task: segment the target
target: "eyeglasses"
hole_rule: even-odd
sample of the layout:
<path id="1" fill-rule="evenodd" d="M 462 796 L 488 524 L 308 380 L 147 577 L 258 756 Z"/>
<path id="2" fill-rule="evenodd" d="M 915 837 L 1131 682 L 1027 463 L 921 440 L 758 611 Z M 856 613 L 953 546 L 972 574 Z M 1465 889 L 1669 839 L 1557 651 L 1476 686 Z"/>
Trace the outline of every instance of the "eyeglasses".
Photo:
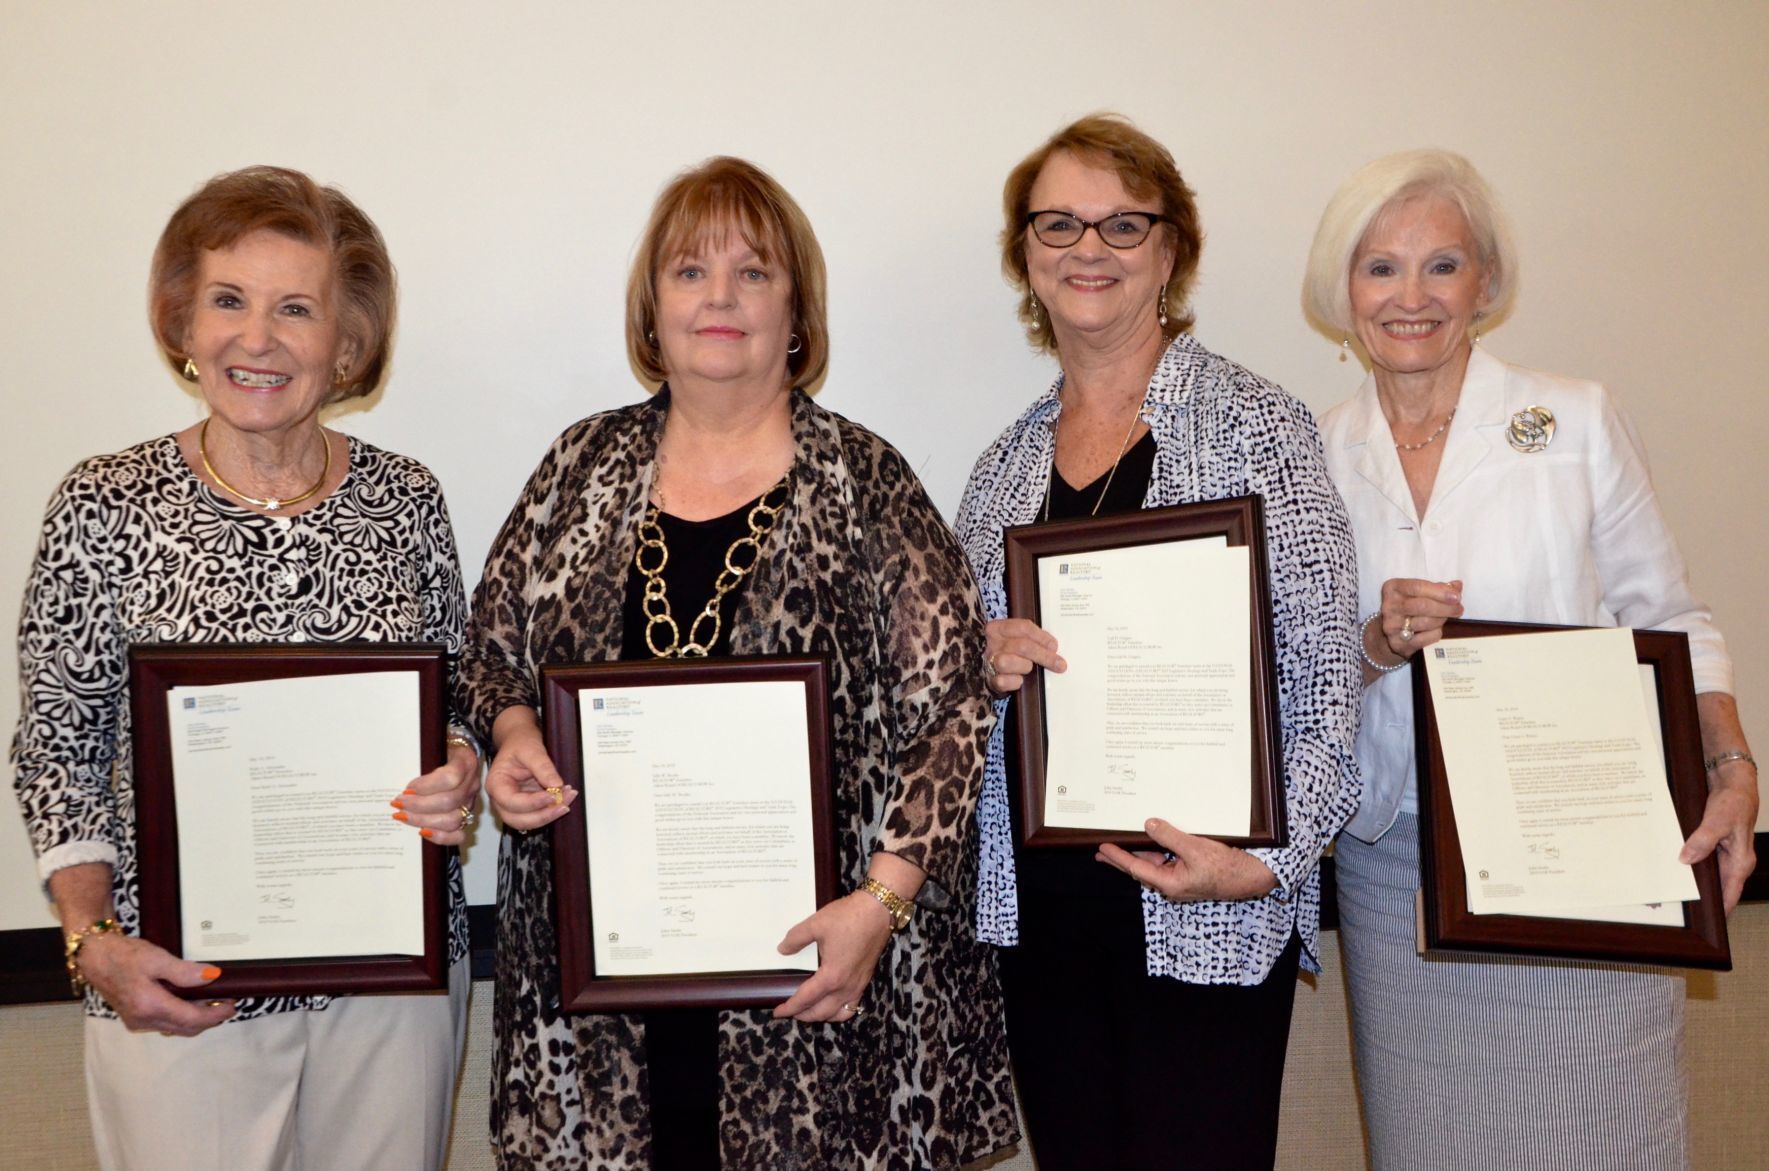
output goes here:
<path id="1" fill-rule="evenodd" d="M 1078 243 L 1089 228 L 1094 229 L 1105 244 L 1116 249 L 1134 249 L 1147 239 L 1155 224 L 1167 222 L 1167 217 L 1153 213 L 1130 211 L 1117 213 L 1098 221 L 1088 221 L 1068 212 L 1054 210 L 1032 211 L 1026 217 L 1026 222 L 1041 243 L 1054 248 L 1068 248 Z"/>

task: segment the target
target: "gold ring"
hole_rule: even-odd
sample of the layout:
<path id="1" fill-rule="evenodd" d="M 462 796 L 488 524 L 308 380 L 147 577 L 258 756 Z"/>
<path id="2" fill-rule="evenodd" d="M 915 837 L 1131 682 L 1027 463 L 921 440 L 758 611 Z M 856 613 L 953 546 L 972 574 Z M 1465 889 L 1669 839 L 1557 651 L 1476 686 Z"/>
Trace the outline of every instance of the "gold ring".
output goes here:
<path id="1" fill-rule="evenodd" d="M 472 819 L 472 812 L 469 806 L 464 805 L 459 808 L 461 820 L 457 828 L 457 832 L 464 831 Z"/>
<path id="2" fill-rule="evenodd" d="M 563 786 L 553 786 L 547 787 L 545 791 L 551 796 L 554 804 L 559 805 L 563 804 Z"/>

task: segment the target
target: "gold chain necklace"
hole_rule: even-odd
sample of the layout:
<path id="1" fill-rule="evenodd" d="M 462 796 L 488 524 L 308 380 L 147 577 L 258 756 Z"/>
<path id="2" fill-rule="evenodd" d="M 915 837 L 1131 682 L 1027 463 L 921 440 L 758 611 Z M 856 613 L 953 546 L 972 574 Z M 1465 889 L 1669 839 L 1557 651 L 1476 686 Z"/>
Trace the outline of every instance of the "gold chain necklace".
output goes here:
<path id="1" fill-rule="evenodd" d="M 1441 425 L 1429 436 L 1425 439 L 1416 443 L 1408 444 L 1395 443 L 1396 451 L 1407 452 L 1420 450 L 1433 444 L 1447 429 L 1456 414 L 1456 408 L 1452 408 Z"/>
<path id="2" fill-rule="evenodd" d="M 718 640 L 722 624 L 720 603 L 759 564 L 762 541 L 769 535 L 786 505 L 791 476 L 790 470 L 751 507 L 747 519 L 749 533 L 733 542 L 725 552 L 723 569 L 715 580 L 713 595 L 689 626 L 687 643 L 683 643 L 679 626 L 673 617 L 662 572 L 670 557 L 659 518 L 662 500 L 649 505 L 637 531 L 639 541 L 633 564 L 645 580 L 642 609 L 647 621 L 645 634 L 647 647 L 655 657 L 706 657 Z M 667 645 L 660 646 L 655 635 L 659 626 L 669 628 Z M 656 565 L 646 566 L 647 550 L 655 550 Z M 703 623 L 710 623 L 710 634 L 705 639 L 699 638 Z M 733 560 L 747 547 L 748 562 Z M 769 503 L 779 493 L 779 503 Z"/>
<path id="3" fill-rule="evenodd" d="M 1089 517 L 1096 517 L 1108 492 L 1117 469 L 1129 446 L 1130 437 L 1135 431 L 1147 401 L 1148 389 L 1145 385 L 1145 393 L 1132 417 L 1130 424 L 1098 497 L 1089 513 Z M 1053 441 L 1053 455 L 1043 510 L 1042 523 L 1049 523 L 1051 498 L 1054 494 L 1054 482 L 1056 473 Z M 1150 381 L 1154 377 L 1151 370 Z"/>
<path id="4" fill-rule="evenodd" d="M 324 462 L 320 477 L 308 490 L 285 501 L 275 497 L 259 498 L 248 495 L 235 488 L 222 478 L 209 459 L 206 447 L 206 435 L 210 419 L 204 418 L 199 434 L 199 454 L 203 468 L 220 488 L 240 500 L 266 510 L 272 511 L 293 506 L 306 500 L 318 493 L 328 480 L 331 460 L 330 444 L 321 427 L 320 434 L 324 451 Z"/>

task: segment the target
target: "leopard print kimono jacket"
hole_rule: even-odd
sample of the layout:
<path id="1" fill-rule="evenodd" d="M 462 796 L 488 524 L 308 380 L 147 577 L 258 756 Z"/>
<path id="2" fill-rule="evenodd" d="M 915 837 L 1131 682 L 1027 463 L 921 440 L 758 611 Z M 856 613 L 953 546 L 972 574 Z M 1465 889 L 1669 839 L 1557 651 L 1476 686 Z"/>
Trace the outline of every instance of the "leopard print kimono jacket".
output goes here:
<path id="1" fill-rule="evenodd" d="M 993 714 L 985 691 L 981 610 L 962 552 L 901 455 L 878 437 L 794 392 L 790 411 L 797 448 L 790 499 L 740 600 L 729 639 L 733 654 L 821 653 L 830 661 L 840 880 L 852 889 L 875 850 L 897 852 L 929 875 L 913 925 L 890 940 L 866 994 L 866 1014 L 846 1024 L 773 1021 L 766 1010 L 721 1013 L 721 1148 L 724 1167 L 814 1170 L 955 1168 L 1017 1138 L 992 950 L 976 941 L 973 926 L 977 857 L 973 816 Z M 567 429 L 544 457 L 494 543 L 475 601 L 461 677 L 461 705 L 487 740 L 496 715 L 510 705 L 535 705 L 541 664 L 617 659 L 625 585 L 669 399 L 667 388 L 649 402 L 593 416 Z M 650 1140 L 642 1022 L 632 1015 L 560 1014 L 547 833 L 508 833 L 500 846 L 492 1138 L 503 1168 L 648 1168 Z"/>

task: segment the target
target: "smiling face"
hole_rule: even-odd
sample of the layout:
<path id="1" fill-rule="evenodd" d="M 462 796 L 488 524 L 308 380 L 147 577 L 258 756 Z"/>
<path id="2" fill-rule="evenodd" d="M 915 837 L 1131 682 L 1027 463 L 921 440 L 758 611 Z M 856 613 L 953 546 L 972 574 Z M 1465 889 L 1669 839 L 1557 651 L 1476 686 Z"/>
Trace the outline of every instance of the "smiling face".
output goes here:
<path id="1" fill-rule="evenodd" d="M 1053 248 L 1040 242 L 1028 226 L 1023 232 L 1029 282 L 1050 318 L 1060 351 L 1083 339 L 1102 346 L 1158 330 L 1157 301 L 1173 271 L 1174 256 L 1167 232 L 1159 225 L 1140 246 L 1130 249 L 1112 249 L 1091 229 L 1069 248 Z M 1162 213 L 1157 201 L 1133 199 L 1114 170 L 1095 165 L 1070 152 L 1058 151 L 1045 163 L 1031 189 L 1028 203 L 1032 211 L 1059 210 L 1095 222 L 1123 211 Z"/>
<path id="2" fill-rule="evenodd" d="M 663 261 L 655 275 L 657 343 L 672 385 L 698 380 L 713 383 L 753 383 L 771 390 L 784 386 L 792 325 L 792 282 L 783 262 L 764 259 L 740 232 L 714 233 L 683 254 Z"/>
<path id="3" fill-rule="evenodd" d="M 279 434 L 311 422 L 332 393 L 336 368 L 342 358 L 343 339 L 337 321 L 331 256 L 327 251 L 268 229 L 246 234 L 229 247 L 204 251 L 197 276 L 197 291 L 185 347 L 199 369 L 199 386 L 215 420 L 240 432 Z"/>
<path id="4" fill-rule="evenodd" d="M 1464 216 L 1455 204 L 1441 196 L 1429 195 L 1390 205 L 1372 224 L 1354 256 L 1350 278 L 1350 297 L 1355 331 L 1377 369 L 1404 375 L 1428 374 L 1466 356 L 1470 325 L 1488 303 L 1489 277 Z"/>

